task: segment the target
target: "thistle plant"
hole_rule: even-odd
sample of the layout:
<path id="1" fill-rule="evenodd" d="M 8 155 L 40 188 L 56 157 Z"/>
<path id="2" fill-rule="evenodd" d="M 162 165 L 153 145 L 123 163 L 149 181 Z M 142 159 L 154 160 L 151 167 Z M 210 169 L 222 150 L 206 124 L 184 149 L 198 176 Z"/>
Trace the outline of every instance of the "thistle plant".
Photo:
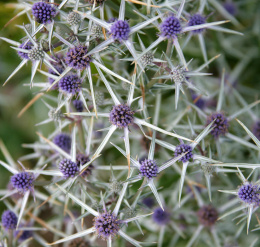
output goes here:
<path id="1" fill-rule="evenodd" d="M 257 58 L 259 33 L 259 4 L 251 1 L 243 2 L 209 0 L 199 1 L 171 0 L 72 0 L 17 0 L 17 3 L 8 3 L 5 11 L 14 15 L 1 31 L 11 32 L 0 36 L 1 46 L 9 45 L 17 59 L 10 53 L 12 64 L 7 64 L 8 60 L 3 54 L 1 62 L 3 87 L 0 96 L 2 133 L 0 142 L 1 158 L 0 205 L 1 217 L 0 246 L 67 246 L 71 247 L 96 246 L 159 246 L 202 246 L 228 247 L 235 246 L 259 247 L 259 211 L 260 201 L 259 158 L 260 142 L 259 87 L 255 76 L 259 68 Z M 26 151 L 17 150 L 17 144 L 22 144 Z M 18 108 L 19 121 L 13 123 Z M 7 76 L 8 68 L 14 70 Z"/>

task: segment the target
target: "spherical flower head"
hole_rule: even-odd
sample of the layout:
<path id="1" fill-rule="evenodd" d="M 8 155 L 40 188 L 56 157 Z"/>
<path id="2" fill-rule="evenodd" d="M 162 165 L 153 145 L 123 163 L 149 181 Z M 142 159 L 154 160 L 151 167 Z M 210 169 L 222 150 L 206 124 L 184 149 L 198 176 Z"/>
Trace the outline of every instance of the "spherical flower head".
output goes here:
<path id="1" fill-rule="evenodd" d="M 58 65 L 54 65 L 54 68 L 61 74 L 64 70 L 63 66 Z M 55 71 L 50 68 L 49 67 L 48 73 L 56 76 L 59 76 Z M 54 78 L 48 77 L 49 83 L 52 84 L 54 84 L 52 83 L 56 80 L 52 79 Z M 51 88 L 54 89 L 58 89 L 58 83 L 57 83 Z"/>
<path id="2" fill-rule="evenodd" d="M 70 24 L 68 25 L 74 26 L 78 26 L 81 22 L 82 20 L 81 15 L 73 11 L 69 13 L 67 17 L 67 22 Z"/>
<path id="3" fill-rule="evenodd" d="M 28 41 L 24 42 L 20 45 L 19 44 L 19 48 L 27 50 L 31 50 L 33 46 L 34 45 L 30 42 L 26 42 Z M 21 59 L 25 59 L 29 60 L 28 53 L 24 53 L 24 52 L 19 51 L 17 52 Z"/>
<path id="4" fill-rule="evenodd" d="M 32 13 L 35 19 L 38 23 L 43 24 L 50 23 L 57 14 L 58 13 L 54 5 L 48 3 L 43 1 L 44 2 L 37 2 L 33 4 L 32 9 Z"/>
<path id="5" fill-rule="evenodd" d="M 81 91 L 82 85 L 82 80 L 76 75 L 73 74 L 65 76 L 64 77 L 60 79 L 59 83 L 59 87 L 63 92 L 68 93 L 74 95 L 79 92 Z"/>
<path id="6" fill-rule="evenodd" d="M 101 91 L 96 90 L 95 93 L 95 99 L 96 105 L 98 105 L 99 106 L 104 104 L 104 100 L 105 96 L 104 98 L 104 93 Z M 92 98 L 91 99 L 92 101 Z"/>
<path id="7" fill-rule="evenodd" d="M 96 4 L 97 5 L 101 5 L 107 0 L 87 0 L 89 3 L 93 5 L 95 2 Z"/>
<path id="8" fill-rule="evenodd" d="M 91 58 L 91 56 L 86 56 L 86 55 L 88 52 L 88 48 L 87 46 L 79 45 L 73 48 L 70 48 L 65 57 L 65 61 L 68 66 L 73 68 L 77 70 L 81 70 L 85 69 L 90 66 Z"/>
<path id="9" fill-rule="evenodd" d="M 205 175 L 211 175 L 216 172 L 216 167 L 207 163 L 203 163 L 205 164 L 201 164 L 201 168 Z"/>
<path id="10" fill-rule="evenodd" d="M 193 151 L 191 146 L 187 144 L 181 144 L 177 146 L 176 145 L 175 153 L 175 157 L 177 157 L 182 154 L 187 153 L 179 160 L 182 161 L 184 163 L 190 161 L 188 160 L 193 159 Z"/>
<path id="11" fill-rule="evenodd" d="M 151 197 L 147 197 L 143 199 L 142 202 L 143 204 L 149 208 L 152 208 L 154 206 L 155 202 L 153 198 Z"/>
<path id="12" fill-rule="evenodd" d="M 218 211 L 211 205 L 204 205 L 206 206 L 202 206 L 197 212 L 197 216 L 200 223 L 201 224 L 204 226 L 209 227 L 213 226 L 216 222 L 218 218 Z"/>
<path id="13" fill-rule="evenodd" d="M 140 175 L 149 179 L 152 179 L 153 177 L 157 177 L 158 171 L 158 166 L 156 164 L 155 160 L 146 159 L 140 162 L 141 165 L 140 168 Z"/>
<path id="14" fill-rule="evenodd" d="M 111 29 L 110 31 L 114 40 L 123 41 L 127 40 L 129 36 L 130 30 L 130 29 L 129 25 L 127 21 L 120 20 L 116 20 L 111 27 Z"/>
<path id="15" fill-rule="evenodd" d="M 226 2 L 223 4 L 223 6 L 228 13 L 234 16 L 237 14 L 237 7 L 234 2 L 230 1 Z"/>
<path id="16" fill-rule="evenodd" d="M 119 191 L 121 191 L 123 187 L 122 183 L 118 181 L 116 179 L 112 180 L 109 184 L 109 189 L 111 193 L 115 193 L 117 194 L 121 192 Z"/>
<path id="17" fill-rule="evenodd" d="M 191 96 L 194 103 L 198 108 L 203 109 L 205 108 L 206 104 L 205 100 L 200 97 L 197 95 L 193 93 L 192 94 Z"/>
<path id="18" fill-rule="evenodd" d="M 140 60 L 143 65 L 146 66 L 152 64 L 154 59 L 154 56 L 152 52 L 148 52 L 142 56 Z"/>
<path id="19" fill-rule="evenodd" d="M 69 153 L 71 148 L 71 137 L 68 135 L 64 133 L 59 133 L 61 134 L 56 135 L 53 140 L 54 145 L 55 144 L 66 152 Z"/>
<path id="20" fill-rule="evenodd" d="M 165 209 L 164 212 L 161 207 L 157 207 L 159 208 L 156 208 L 153 212 L 152 218 L 154 222 L 158 224 L 159 225 L 166 225 L 170 220 L 170 216 L 171 216 L 170 212 Z"/>
<path id="21" fill-rule="evenodd" d="M 218 138 L 222 135 L 225 135 L 228 131 L 228 129 L 229 125 L 228 120 L 223 113 L 219 112 L 217 113 L 213 113 L 212 115 L 208 116 L 206 125 L 209 125 L 212 121 L 216 120 L 215 121 L 212 126 L 213 127 L 214 127 L 211 132 L 211 135 L 215 138 L 217 139 Z"/>
<path id="22" fill-rule="evenodd" d="M 182 29 L 181 24 L 179 19 L 173 16 L 169 16 L 163 21 L 160 27 L 161 35 L 162 37 L 166 37 L 168 39 L 177 37 L 177 35 L 181 33 Z"/>
<path id="23" fill-rule="evenodd" d="M 106 240 L 111 237 L 112 238 L 117 235 L 118 231 L 120 230 L 120 226 L 122 223 L 122 221 L 117 218 L 117 216 L 112 213 L 108 212 L 104 212 L 98 216 L 97 215 L 94 219 L 94 226 L 96 230 L 97 235 L 103 239 L 104 240 Z"/>
<path id="24" fill-rule="evenodd" d="M 260 203 L 260 194 L 259 196 L 260 191 L 259 186 L 251 184 L 252 183 L 244 183 L 238 190 L 238 198 L 243 202 L 249 205 L 253 205 L 258 206 Z"/>
<path id="25" fill-rule="evenodd" d="M 58 109 L 58 112 L 56 108 L 53 108 L 49 110 L 48 114 L 49 118 L 53 120 L 55 122 L 56 122 L 60 121 L 62 117 L 64 117 L 63 113 L 59 110 Z"/>
<path id="26" fill-rule="evenodd" d="M 78 173 L 79 169 L 77 165 L 78 164 L 68 159 L 64 159 L 60 161 L 59 166 L 60 171 L 62 172 L 65 178 L 71 178 L 76 177 L 74 176 Z"/>
<path id="27" fill-rule="evenodd" d="M 82 154 L 77 154 L 76 158 L 76 162 L 78 167 L 79 168 L 84 165 L 90 161 L 89 156 Z M 94 167 L 91 163 L 89 166 L 88 165 L 86 169 L 81 175 L 81 176 L 86 177 L 92 174 L 92 172 L 94 168 Z"/>
<path id="28" fill-rule="evenodd" d="M 113 108 L 110 112 L 109 120 L 111 123 L 119 128 L 123 128 L 127 127 L 133 123 L 134 117 L 133 118 L 134 113 L 128 105 L 124 104 L 120 104 L 120 105 L 113 106 Z"/>
<path id="29" fill-rule="evenodd" d="M 80 238 L 76 238 L 78 239 L 75 239 L 71 242 L 69 243 L 68 247 L 87 247 L 89 246 L 88 241 L 87 243 L 84 239 Z"/>
<path id="30" fill-rule="evenodd" d="M 22 242 L 32 237 L 33 236 L 33 232 L 28 230 L 23 230 L 25 231 L 19 230 L 18 230 L 14 232 L 14 236 L 17 237 L 18 237 L 18 241 L 21 242 Z M 21 227 L 25 227 L 27 226 L 21 225 Z"/>
<path id="31" fill-rule="evenodd" d="M 260 140 L 260 120 L 259 120 L 254 123 L 252 131 L 254 135 L 255 135 L 258 140 Z"/>
<path id="32" fill-rule="evenodd" d="M 83 112 L 84 108 L 83 106 L 83 102 L 80 100 L 75 100 L 71 103 L 73 103 L 73 105 L 77 112 Z"/>
<path id="33" fill-rule="evenodd" d="M 31 51 L 28 54 L 28 58 L 32 61 L 36 61 L 41 60 L 43 59 L 45 55 L 43 49 L 40 47 L 35 47 L 29 50 Z"/>
<path id="34" fill-rule="evenodd" d="M 35 178 L 34 174 L 27 172 L 24 171 L 24 172 L 17 173 L 12 176 L 10 180 L 13 187 L 19 191 L 19 192 L 24 194 L 24 193 L 33 188 L 33 183 L 35 179 Z"/>
<path id="35" fill-rule="evenodd" d="M 171 78 L 176 84 L 180 84 L 184 82 L 185 82 L 186 78 L 185 74 L 184 71 L 185 73 L 185 68 L 183 67 L 177 66 L 179 67 L 177 67 L 170 72 Z"/>
<path id="36" fill-rule="evenodd" d="M 194 14 L 196 15 L 191 16 L 188 23 L 188 26 L 194 26 L 204 24 L 206 23 L 206 17 L 204 17 L 199 14 Z M 204 28 L 201 29 L 193 30 L 192 33 L 197 34 L 202 33 L 204 30 Z"/>
<path id="37" fill-rule="evenodd" d="M 4 228 L 8 230 L 12 230 L 16 228 L 17 227 L 17 223 L 18 219 L 15 213 L 9 210 L 7 210 L 3 212 L 2 217 L 2 224 Z"/>
<path id="38" fill-rule="evenodd" d="M 94 38 L 101 38 L 103 36 L 102 27 L 100 25 L 94 24 L 93 24 L 91 28 L 91 33 Z"/>

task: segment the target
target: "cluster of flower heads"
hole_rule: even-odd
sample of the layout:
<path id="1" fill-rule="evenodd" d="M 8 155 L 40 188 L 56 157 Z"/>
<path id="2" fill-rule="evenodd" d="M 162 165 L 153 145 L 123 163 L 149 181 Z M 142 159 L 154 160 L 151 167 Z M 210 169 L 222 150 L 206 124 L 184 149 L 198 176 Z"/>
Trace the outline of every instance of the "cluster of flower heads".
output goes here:
<path id="1" fill-rule="evenodd" d="M 22 145 L 32 152 L 14 160 L 1 140 L 0 149 L 5 158 L 0 164 L 11 173 L 9 185 L 0 193 L 7 209 L 2 214 L 1 222 L 0 245 L 42 246 L 63 244 L 70 247 L 113 246 L 207 246 L 210 233 L 213 239 L 212 246 L 228 246 L 229 234 L 241 246 L 259 246 L 259 241 L 252 232 L 245 237 L 253 227 L 255 231 L 260 229 L 257 211 L 260 205 L 259 164 L 255 164 L 260 150 L 260 121 L 254 108 L 260 101 L 253 101 L 252 90 L 240 85 L 238 80 L 244 77 L 242 70 L 246 68 L 254 57 L 255 50 L 237 48 L 238 41 L 246 47 L 249 42 L 240 32 L 245 28 L 249 29 L 235 2 L 211 0 L 190 2 L 183 0 L 178 1 L 94 0 L 64 1 L 48 0 L 23 2 L 18 0 L 17 9 L 23 9 L 16 17 L 26 13 L 27 23 L 18 27 L 24 31 L 25 36 L 20 40 L 14 41 L 1 36 L 1 40 L 9 42 L 22 61 L 8 78 L 5 84 L 26 64 L 32 67 L 29 83 L 24 85 L 36 89 L 36 95 L 22 110 L 23 115 L 32 104 L 44 104 L 49 110 L 43 121 L 39 110 L 39 123 L 35 122 L 39 141 Z M 224 218 L 240 211 L 233 219 L 241 226 L 238 231 L 232 221 Z M 35 76 L 38 72 L 47 77 L 45 81 L 37 82 Z M 229 61 L 232 52 L 231 67 L 223 68 Z M 47 125 L 42 133 L 40 125 Z M 225 56 L 219 56 L 219 48 Z M 237 174 L 243 183 L 238 183 Z"/>

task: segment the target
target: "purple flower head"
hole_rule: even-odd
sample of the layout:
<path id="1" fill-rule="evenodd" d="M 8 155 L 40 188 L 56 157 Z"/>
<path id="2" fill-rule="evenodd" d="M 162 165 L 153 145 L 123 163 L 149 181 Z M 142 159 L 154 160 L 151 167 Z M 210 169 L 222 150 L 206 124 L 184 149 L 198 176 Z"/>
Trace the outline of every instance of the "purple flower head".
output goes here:
<path id="1" fill-rule="evenodd" d="M 75 177 L 76 174 L 79 170 L 78 165 L 74 162 L 68 159 L 64 159 L 60 161 L 59 166 L 60 171 L 62 172 L 65 178 L 67 178 L 71 177 L 71 178 Z"/>
<path id="2" fill-rule="evenodd" d="M 237 14 L 237 7 L 234 2 L 228 1 L 229 2 L 225 2 L 223 5 L 223 6 L 228 13 L 234 16 Z"/>
<path id="3" fill-rule="evenodd" d="M 64 70 L 63 66 L 57 65 L 53 65 L 56 70 L 61 74 Z M 50 68 L 49 67 L 48 73 L 52 74 L 53 75 L 58 76 L 58 74 Z M 49 77 L 48 76 L 49 83 L 52 84 L 53 84 L 53 83 L 55 80 L 53 78 Z M 58 88 L 58 84 L 56 84 L 56 85 L 52 87 L 52 89 L 56 89 Z"/>
<path id="4" fill-rule="evenodd" d="M 77 112 L 82 112 L 84 110 L 83 103 L 81 100 L 75 100 L 71 103 L 73 103 L 73 105 Z"/>
<path id="5" fill-rule="evenodd" d="M 14 236 L 19 239 L 17 240 L 20 242 L 21 242 L 26 240 L 33 236 L 33 232 L 28 230 L 23 230 L 25 231 L 19 230 L 18 230 L 14 232 Z M 19 227 L 27 227 L 23 225 L 22 225 Z"/>
<path id="6" fill-rule="evenodd" d="M 223 113 L 219 112 L 217 113 L 213 113 L 212 115 L 208 116 L 206 125 L 209 125 L 212 121 L 216 120 L 215 121 L 212 126 L 213 127 L 214 127 L 212 131 L 211 130 L 211 135 L 215 138 L 219 138 L 219 136 L 224 135 L 228 132 L 228 129 L 229 125 L 228 120 Z"/>
<path id="7" fill-rule="evenodd" d="M 188 26 L 194 26 L 204 24 L 206 23 L 206 17 L 204 17 L 199 14 L 194 14 L 196 15 L 191 16 L 188 23 Z M 192 31 L 194 34 L 198 34 L 203 32 L 204 30 L 204 28 L 200 29 L 194 30 Z"/>
<path id="8" fill-rule="evenodd" d="M 141 165 L 140 168 L 140 175 L 149 179 L 150 179 L 157 176 L 158 172 L 158 166 L 156 164 L 155 160 L 152 160 L 146 159 L 140 162 Z"/>
<path id="9" fill-rule="evenodd" d="M 24 171 L 24 172 L 17 173 L 12 176 L 10 180 L 13 187 L 19 191 L 19 193 L 23 193 L 23 194 L 29 190 L 31 190 L 33 187 L 33 183 L 35 179 L 35 178 L 34 174 L 27 172 Z"/>
<path id="10" fill-rule="evenodd" d="M 214 225 L 218 218 L 218 213 L 216 209 L 211 205 L 204 205 L 206 206 L 202 206 L 197 212 L 197 216 L 199 221 L 203 226 L 210 227 L 213 225 Z"/>
<path id="11" fill-rule="evenodd" d="M 175 153 L 175 157 L 176 157 L 182 154 L 187 152 L 187 154 L 183 156 L 180 160 L 181 161 L 184 163 L 190 161 L 188 160 L 193 159 L 193 151 L 191 146 L 187 144 L 181 144 L 177 146 L 176 145 Z"/>
<path id="12" fill-rule="evenodd" d="M 48 3 L 43 1 L 44 2 L 38 2 L 33 4 L 32 9 L 32 13 L 34 17 L 37 22 L 43 24 L 50 23 L 57 14 L 57 12 L 56 8 L 52 5 Z"/>
<path id="13" fill-rule="evenodd" d="M 82 166 L 89 162 L 90 161 L 89 156 L 82 154 L 77 154 L 76 159 L 77 166 L 80 168 L 80 166 Z M 94 167 L 91 163 L 87 168 L 81 175 L 81 176 L 86 177 L 92 174 L 92 169 L 93 171 Z"/>
<path id="14" fill-rule="evenodd" d="M 151 197 L 147 197 L 143 199 L 142 202 L 143 204 L 149 208 L 152 208 L 154 206 L 155 202 L 153 198 Z"/>
<path id="15" fill-rule="evenodd" d="M 81 238 L 76 238 L 78 239 L 75 239 L 69 243 L 68 247 L 87 247 L 89 246 L 88 242 Z"/>
<path id="16" fill-rule="evenodd" d="M 56 135 L 53 140 L 54 144 L 55 144 L 66 152 L 69 153 L 71 148 L 71 137 L 68 135 L 64 133 L 59 133 L 61 134 Z"/>
<path id="17" fill-rule="evenodd" d="M 81 79 L 76 75 L 72 74 L 70 75 L 64 76 L 59 82 L 59 88 L 63 91 L 70 94 L 74 95 L 79 92 L 81 91 L 82 83 Z"/>
<path id="18" fill-rule="evenodd" d="M 157 207 L 153 212 L 152 218 L 154 222 L 158 224 L 159 225 L 166 225 L 170 220 L 170 216 L 171 216 L 170 212 L 165 209 L 164 212 L 161 207 Z"/>
<path id="19" fill-rule="evenodd" d="M 117 235 L 118 231 L 120 230 L 120 226 L 122 223 L 122 221 L 117 218 L 117 216 L 112 213 L 108 212 L 104 212 L 98 216 L 97 215 L 94 219 L 94 226 L 96 230 L 97 235 L 103 239 L 104 240 L 108 239 L 110 237 L 112 238 Z"/>
<path id="20" fill-rule="evenodd" d="M 120 20 L 116 20 L 111 27 L 111 29 L 110 31 L 114 40 L 117 40 L 121 42 L 121 41 L 126 40 L 128 39 L 130 31 L 130 29 L 129 25 L 127 21 Z"/>
<path id="21" fill-rule="evenodd" d="M 85 56 L 88 52 L 88 47 L 86 46 L 79 45 L 73 48 L 70 48 L 65 57 L 65 61 L 68 66 L 73 68 L 77 70 L 81 70 L 85 69 L 90 66 L 91 58 L 91 56 Z"/>
<path id="22" fill-rule="evenodd" d="M 112 124 L 117 126 L 119 128 L 123 128 L 127 127 L 132 124 L 134 119 L 133 117 L 134 113 L 128 105 L 124 104 L 120 104 L 120 105 L 113 106 L 113 108 L 110 112 L 109 120 Z"/>
<path id="23" fill-rule="evenodd" d="M 258 206 L 260 203 L 260 191 L 259 186 L 248 183 L 244 183 L 238 190 L 238 196 L 240 200 L 247 204 L 254 205 Z"/>
<path id="24" fill-rule="evenodd" d="M 259 120 L 255 122 L 252 129 L 253 134 L 257 137 L 258 140 L 260 140 L 260 120 Z"/>
<path id="25" fill-rule="evenodd" d="M 191 96 L 194 103 L 198 108 L 203 109 L 205 108 L 206 104 L 205 100 L 201 97 L 193 93 L 192 94 Z"/>
<path id="26" fill-rule="evenodd" d="M 179 19 L 173 16 L 169 16 L 163 21 L 160 27 L 161 35 L 162 36 L 168 38 L 166 39 L 175 38 L 182 30 L 181 24 Z"/>
<path id="27" fill-rule="evenodd" d="M 2 217 L 2 224 L 4 228 L 8 230 L 11 229 L 15 229 L 17 227 L 17 223 L 18 219 L 15 213 L 9 210 L 7 210 L 3 212 Z"/>
<path id="28" fill-rule="evenodd" d="M 31 50 L 33 46 L 33 45 L 30 41 L 28 42 L 23 42 L 19 47 L 19 48 L 27 50 Z M 29 60 L 28 53 L 24 53 L 24 52 L 19 51 L 17 52 L 21 59 L 25 59 Z"/>

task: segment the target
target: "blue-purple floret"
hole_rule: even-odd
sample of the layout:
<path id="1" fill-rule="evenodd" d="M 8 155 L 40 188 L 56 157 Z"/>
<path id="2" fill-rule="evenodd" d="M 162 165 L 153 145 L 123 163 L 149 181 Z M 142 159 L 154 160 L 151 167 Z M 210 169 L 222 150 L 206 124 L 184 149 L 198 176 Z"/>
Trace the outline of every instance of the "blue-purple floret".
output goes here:
<path id="1" fill-rule="evenodd" d="M 161 35 L 162 37 L 166 37 L 167 39 L 174 38 L 179 34 L 181 33 L 182 29 L 181 24 L 179 19 L 173 16 L 169 16 L 163 21 L 160 27 Z"/>
<path id="2" fill-rule="evenodd" d="M 158 166 L 156 164 L 155 160 L 146 159 L 140 162 L 141 165 L 140 168 L 140 175 L 149 179 L 151 179 L 155 177 L 157 177 L 158 171 Z"/>
<path id="3" fill-rule="evenodd" d="M 68 49 L 70 50 L 66 53 L 65 60 L 66 64 L 70 67 L 78 70 L 82 70 L 85 69 L 90 66 L 90 61 L 91 63 L 92 57 L 90 56 L 86 56 L 86 55 L 88 52 L 88 48 L 87 46 L 79 45 L 78 46 Z"/>
<path id="4" fill-rule="evenodd" d="M 188 23 L 188 26 L 194 26 L 204 24 L 206 23 L 206 17 L 204 17 L 199 14 L 194 14 L 196 15 L 191 16 Z M 195 35 L 196 34 L 200 33 L 204 31 L 204 28 L 200 29 L 194 30 L 192 31 Z"/>
<path id="5" fill-rule="evenodd" d="M 44 2 L 38 2 L 33 4 L 32 9 L 32 13 L 34 17 L 37 22 L 43 24 L 50 23 L 57 14 L 57 12 L 56 8 L 52 5 L 48 3 L 43 1 Z"/>
<path id="6" fill-rule="evenodd" d="M 111 27 L 111 29 L 110 31 L 114 40 L 123 41 L 128 39 L 130 31 L 130 29 L 129 25 L 127 21 L 120 20 L 116 20 Z"/>
<path id="7" fill-rule="evenodd" d="M 147 197 L 143 199 L 142 202 L 143 204 L 149 208 L 152 208 L 154 206 L 155 202 L 153 198 L 151 197 Z"/>
<path id="8" fill-rule="evenodd" d="M 204 226 L 209 227 L 213 226 L 216 222 L 218 218 L 218 211 L 211 205 L 204 205 L 197 211 L 198 221 Z"/>
<path id="9" fill-rule="evenodd" d="M 229 125 L 228 120 L 223 113 L 219 112 L 217 113 L 213 113 L 212 115 L 208 116 L 206 125 L 209 125 L 212 121 L 216 120 L 215 121 L 212 126 L 213 127 L 214 127 L 212 131 L 210 132 L 213 137 L 217 139 L 218 138 L 222 135 L 225 135 L 228 131 L 228 129 Z"/>
<path id="10" fill-rule="evenodd" d="M 59 86 L 60 90 L 64 91 L 65 92 L 70 94 L 75 95 L 75 94 L 80 92 L 82 87 L 82 80 L 76 75 L 73 74 L 65 76 L 59 81 Z"/>
<path id="11" fill-rule="evenodd" d="M 255 135 L 258 140 L 260 140 L 260 121 L 259 120 L 254 123 L 252 131 L 254 135 Z"/>
<path id="12" fill-rule="evenodd" d="M 17 237 L 18 237 L 18 241 L 21 242 L 26 240 L 33 236 L 33 232 L 28 230 L 23 230 L 25 231 L 21 230 L 17 230 L 16 232 L 15 230 L 14 236 Z M 21 225 L 20 227 L 27 227 L 22 225 Z"/>
<path id="13" fill-rule="evenodd" d="M 167 225 L 165 224 L 169 223 L 171 214 L 170 213 L 170 212 L 165 209 L 166 210 L 162 210 L 162 209 L 163 208 L 160 207 L 156 208 L 153 212 L 152 218 L 155 223 L 157 223 L 157 224 L 162 226 L 163 225 Z"/>
<path id="14" fill-rule="evenodd" d="M 96 230 L 97 235 L 103 239 L 104 240 L 106 240 L 111 237 L 112 238 L 117 235 L 118 231 L 120 230 L 120 226 L 122 223 L 122 221 L 117 218 L 117 216 L 112 213 L 108 212 L 104 212 L 98 216 L 97 215 L 94 219 L 94 226 Z"/>
<path id="15" fill-rule="evenodd" d="M 77 154 L 76 158 L 76 162 L 79 169 L 80 169 L 80 167 L 84 165 L 90 161 L 90 159 L 88 155 L 82 154 Z M 91 163 L 90 165 L 88 165 L 84 172 L 81 175 L 81 176 L 86 177 L 92 174 L 92 169 L 93 171 L 94 167 Z"/>
<path id="16" fill-rule="evenodd" d="M 193 159 L 193 151 L 191 146 L 187 144 L 181 144 L 177 146 L 176 145 L 175 153 L 175 157 L 179 157 L 178 156 L 187 152 L 188 153 L 184 155 L 180 160 L 181 161 L 184 163 L 189 161 L 189 160 Z"/>
<path id="17" fill-rule="evenodd" d="M 33 48 L 33 44 L 29 41 L 30 42 L 25 41 L 27 42 L 23 42 L 20 46 L 19 44 L 19 48 L 27 50 L 31 50 Z M 28 53 L 25 53 L 21 51 L 19 51 L 17 52 L 21 59 L 25 59 L 29 60 Z"/>
<path id="18" fill-rule="evenodd" d="M 68 135 L 64 133 L 59 133 L 61 134 L 56 135 L 53 140 L 54 145 L 55 144 L 66 152 L 69 153 L 71 148 L 71 137 Z"/>
<path id="19" fill-rule="evenodd" d="M 259 186 L 248 183 L 244 183 L 238 190 L 238 196 L 240 200 L 247 204 L 252 205 L 259 206 L 260 202 L 260 197 L 259 192 L 260 194 L 260 190 Z"/>
<path id="20" fill-rule="evenodd" d="M 234 2 L 228 1 L 229 2 L 225 2 L 223 5 L 223 6 L 228 13 L 234 16 L 237 14 L 237 7 Z"/>
<path id="21" fill-rule="evenodd" d="M 75 177 L 75 176 L 78 172 L 79 171 L 79 167 L 78 167 L 77 163 L 74 162 L 68 159 L 64 159 L 60 161 L 59 166 L 60 171 L 62 172 L 65 178 L 70 178 L 71 176 L 71 178 Z"/>
<path id="22" fill-rule="evenodd" d="M 124 104 L 120 104 L 120 105 L 113 106 L 113 109 L 110 111 L 109 120 L 111 123 L 119 128 L 123 128 L 127 127 L 133 123 L 134 117 L 133 118 L 134 113 L 128 105 Z"/>
<path id="23" fill-rule="evenodd" d="M 205 100 L 200 97 L 197 95 L 193 93 L 191 96 L 194 103 L 198 108 L 203 109 L 205 108 L 206 104 Z"/>
<path id="24" fill-rule="evenodd" d="M 18 219 L 15 213 L 9 210 L 7 210 L 3 212 L 2 217 L 2 223 L 3 227 L 7 230 L 12 230 L 16 228 L 17 227 L 17 223 Z"/>
<path id="25" fill-rule="evenodd" d="M 18 190 L 19 193 L 24 193 L 33 188 L 33 183 L 35 179 L 35 178 L 34 174 L 27 172 L 24 171 L 24 172 L 17 173 L 12 176 L 10 180 L 13 187 Z"/>
<path id="26" fill-rule="evenodd" d="M 73 105 L 77 112 L 82 112 L 84 110 L 83 103 L 81 100 L 75 100 L 71 103 L 73 103 Z"/>

